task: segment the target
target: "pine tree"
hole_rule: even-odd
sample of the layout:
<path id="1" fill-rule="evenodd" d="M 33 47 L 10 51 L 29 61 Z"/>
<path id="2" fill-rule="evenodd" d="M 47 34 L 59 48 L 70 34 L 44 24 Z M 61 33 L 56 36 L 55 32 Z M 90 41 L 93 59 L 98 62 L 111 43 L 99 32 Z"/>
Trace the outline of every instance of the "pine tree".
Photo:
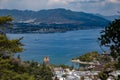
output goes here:
<path id="1" fill-rule="evenodd" d="M 13 18 L 12 18 L 9 16 L 2 16 L 4 17 L 0 17 L 0 56 L 6 56 L 4 55 L 11 56 L 15 53 L 24 51 L 23 50 L 22 46 L 24 45 L 19 41 L 23 38 L 15 39 L 9 39 L 4 31 L 6 29 L 10 27 L 11 27 Z"/>

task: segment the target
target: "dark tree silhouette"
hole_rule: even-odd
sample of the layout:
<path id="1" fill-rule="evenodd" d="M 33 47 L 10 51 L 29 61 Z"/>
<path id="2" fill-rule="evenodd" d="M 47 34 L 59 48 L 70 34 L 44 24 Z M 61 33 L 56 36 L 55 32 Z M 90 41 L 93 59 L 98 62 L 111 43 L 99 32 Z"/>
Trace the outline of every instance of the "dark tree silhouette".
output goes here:
<path id="1" fill-rule="evenodd" d="M 101 34 L 100 38 L 98 38 L 100 42 L 101 46 L 105 46 L 110 48 L 111 52 L 111 56 L 115 59 L 117 59 L 120 55 L 120 19 L 116 19 L 116 20 L 112 22 L 107 26 L 109 27 L 104 28 L 106 29 L 102 31 Z"/>

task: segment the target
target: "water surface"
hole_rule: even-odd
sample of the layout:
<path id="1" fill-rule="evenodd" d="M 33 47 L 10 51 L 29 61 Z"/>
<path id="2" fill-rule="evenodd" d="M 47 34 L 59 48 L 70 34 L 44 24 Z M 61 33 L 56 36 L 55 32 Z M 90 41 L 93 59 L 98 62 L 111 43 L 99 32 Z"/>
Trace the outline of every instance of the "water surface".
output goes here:
<path id="1" fill-rule="evenodd" d="M 24 37 L 24 39 L 22 41 L 23 44 L 25 44 L 24 49 L 25 47 L 25 51 L 20 54 L 23 60 L 32 60 L 40 62 L 42 62 L 44 56 L 49 56 L 50 58 L 50 63 L 55 64 L 65 64 L 69 65 L 71 64 L 70 60 L 75 57 L 78 56 L 79 56 L 84 53 L 93 51 L 97 51 L 101 52 L 101 50 L 97 41 L 98 36 L 99 38 L 100 32 L 102 30 L 98 29 L 92 29 L 90 30 L 83 30 L 75 31 L 71 31 L 64 33 L 57 33 L 41 34 L 9 34 L 7 35 L 11 38 L 15 38 Z"/>

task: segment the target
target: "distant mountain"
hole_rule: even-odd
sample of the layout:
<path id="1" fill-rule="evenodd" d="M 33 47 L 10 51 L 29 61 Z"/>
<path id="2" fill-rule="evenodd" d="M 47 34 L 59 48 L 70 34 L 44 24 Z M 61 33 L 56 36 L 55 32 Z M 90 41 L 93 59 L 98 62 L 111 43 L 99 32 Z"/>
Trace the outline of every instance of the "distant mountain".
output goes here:
<path id="1" fill-rule="evenodd" d="M 14 21 L 16 22 L 23 23 L 31 23 L 38 24 L 42 23 L 49 24 L 76 24 L 82 26 L 105 26 L 109 21 L 99 16 L 94 15 L 89 13 L 79 12 L 77 12 L 69 10 L 58 8 L 60 9 L 53 9 L 45 10 L 35 11 L 23 10 L 25 11 L 19 10 L 13 10 L 1 9 L 0 12 L 0 16 L 7 15 L 12 15 L 10 16 L 14 17 Z"/>
<path id="2" fill-rule="evenodd" d="M 1 9 L 0 12 L 0 16 L 9 15 L 11 15 L 14 19 L 14 27 L 11 29 L 7 30 L 7 32 L 14 33 L 49 33 L 60 32 L 64 32 L 74 30 L 85 29 L 89 29 L 102 28 L 106 26 L 110 21 L 104 18 L 103 17 L 88 13 L 82 12 L 77 12 L 69 10 L 58 8 L 60 9 L 51 9 L 47 10 L 33 11 L 27 10 L 21 11 L 23 10 L 13 10 Z"/>
<path id="3" fill-rule="evenodd" d="M 119 18 L 120 20 L 120 15 L 112 15 L 110 16 L 104 16 L 105 19 L 112 21 Z"/>
<path id="4" fill-rule="evenodd" d="M 112 21 L 119 18 L 120 20 L 120 15 L 114 15 L 108 16 L 104 16 L 100 14 L 95 14 L 95 15 L 106 19 L 110 21 Z"/>

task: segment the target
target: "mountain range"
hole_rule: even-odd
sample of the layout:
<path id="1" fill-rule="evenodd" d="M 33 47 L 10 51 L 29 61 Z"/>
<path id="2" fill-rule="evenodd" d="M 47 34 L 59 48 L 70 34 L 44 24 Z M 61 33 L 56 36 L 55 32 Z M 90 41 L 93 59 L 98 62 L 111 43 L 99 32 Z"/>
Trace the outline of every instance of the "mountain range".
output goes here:
<path id="1" fill-rule="evenodd" d="M 77 12 L 73 11 L 60 8 L 59 9 L 55 9 L 43 10 L 37 11 L 23 10 L 25 11 L 19 10 L 13 10 L 1 9 L 0 12 L 0 16 L 9 15 L 11 15 L 14 19 L 15 22 L 24 23 L 31 23 L 38 24 L 42 23 L 51 24 L 77 24 L 87 26 L 105 26 L 107 22 L 108 23 L 110 21 L 102 17 L 98 16 L 97 16 L 93 14 L 82 12 Z"/>
<path id="2" fill-rule="evenodd" d="M 64 31 L 71 30 L 85 29 L 96 28 L 102 28 L 106 26 L 107 26 L 110 21 L 109 17 L 107 17 L 100 15 L 93 14 L 89 13 L 73 11 L 61 8 L 57 8 L 59 9 L 52 9 L 36 11 L 26 10 L 12 10 L 4 9 L 0 9 L 0 16 L 10 15 L 11 16 L 14 18 L 14 22 L 16 27 L 18 27 L 19 27 L 19 31 L 18 29 L 18 28 L 16 29 L 15 28 L 14 32 L 19 32 L 20 31 L 25 32 L 31 32 L 32 29 L 32 32 L 37 32 L 35 31 L 39 32 L 42 30 L 42 32 L 47 31 L 48 33 L 50 29 L 51 32 L 57 32 L 55 31 L 61 32 L 61 29 L 64 33 Z M 16 30 L 18 30 L 16 31 L 15 30 Z"/>
<path id="3" fill-rule="evenodd" d="M 116 19 L 119 19 L 120 17 L 120 15 L 112 15 L 106 16 L 99 14 L 94 14 L 97 16 L 102 17 L 110 21 L 112 21 Z"/>
<path id="4" fill-rule="evenodd" d="M 113 15 L 109 16 L 104 16 L 105 19 L 112 21 L 116 19 L 119 19 L 120 17 L 120 15 Z"/>

